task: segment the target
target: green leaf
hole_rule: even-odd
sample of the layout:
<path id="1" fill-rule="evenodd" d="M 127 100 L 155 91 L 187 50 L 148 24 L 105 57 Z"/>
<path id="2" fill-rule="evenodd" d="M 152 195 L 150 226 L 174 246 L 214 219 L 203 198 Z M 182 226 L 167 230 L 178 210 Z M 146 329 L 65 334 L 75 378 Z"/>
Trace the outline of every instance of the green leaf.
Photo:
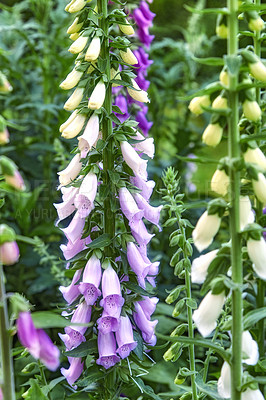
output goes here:
<path id="1" fill-rule="evenodd" d="M 149 386 L 145 385 L 142 379 L 136 377 L 134 380 L 139 387 L 141 391 L 147 395 L 148 395 L 148 397 L 153 399 L 156 400 L 161 400 L 161 398 L 154 393 L 153 389 Z"/>
<path id="2" fill-rule="evenodd" d="M 151 297 L 154 296 L 154 292 L 150 293 L 142 288 L 138 285 L 132 282 L 126 282 L 125 285 L 126 288 L 134 292 L 135 293 L 139 294 L 143 296 L 147 296 Z"/>
<path id="3" fill-rule="evenodd" d="M 184 5 L 184 8 L 188 10 L 188 11 L 192 13 L 205 14 L 219 14 L 228 15 L 229 13 L 228 9 L 224 7 L 222 8 L 215 8 L 199 9 L 191 7 L 187 5 Z"/>
<path id="4" fill-rule="evenodd" d="M 109 170 L 108 169 L 108 173 L 111 180 L 115 185 L 120 181 L 120 177 L 119 173 Z"/>
<path id="5" fill-rule="evenodd" d="M 186 298 L 186 303 L 187 307 L 191 308 L 192 309 L 197 309 L 197 304 L 196 300 L 192 298 L 188 298 L 187 300 Z"/>
<path id="6" fill-rule="evenodd" d="M 133 350 L 137 357 L 141 360 L 143 360 L 143 340 L 141 336 L 138 331 L 133 331 L 133 334 L 134 340 L 138 343 L 136 348 Z"/>
<path id="7" fill-rule="evenodd" d="M 26 400 L 37 400 L 35 399 L 42 400 L 48 400 L 47 396 L 43 393 L 39 385 L 35 379 L 30 379 L 29 382 L 31 386 L 27 393 Z"/>
<path id="8" fill-rule="evenodd" d="M 78 386 L 81 387 L 86 387 L 99 380 L 104 378 L 105 376 L 105 374 L 97 369 L 95 369 L 92 367 L 87 370 L 88 376 L 78 381 Z"/>
<path id="9" fill-rule="evenodd" d="M 72 350 L 65 352 L 65 355 L 69 357 L 84 357 L 90 354 L 98 353 L 97 352 L 97 343 L 96 339 L 91 339 L 91 340 L 81 343 L 78 347 Z"/>
<path id="10" fill-rule="evenodd" d="M 198 58 L 194 56 L 192 57 L 194 61 L 200 64 L 206 65 L 217 66 L 224 66 L 224 62 L 223 58 L 217 57 L 199 58 Z"/>
<path id="11" fill-rule="evenodd" d="M 104 248 L 110 245 L 112 241 L 109 234 L 103 234 L 97 238 L 87 245 L 87 247 L 93 249 Z"/>
<path id="12" fill-rule="evenodd" d="M 251 311 L 246 314 L 243 318 L 244 330 L 249 329 L 249 328 L 254 326 L 256 323 L 262 319 L 266 318 L 266 307 L 262 307 Z"/>
<path id="13" fill-rule="evenodd" d="M 47 311 L 38 311 L 40 312 L 35 312 L 31 313 L 33 321 L 36 328 L 63 328 L 71 324 L 71 322 L 60 315 Z"/>
<path id="14" fill-rule="evenodd" d="M 217 384 L 207 383 L 209 384 L 204 383 L 203 378 L 203 371 L 202 371 L 198 373 L 195 380 L 197 386 L 200 391 L 206 394 L 212 399 L 219 400 L 223 400 L 223 396 L 222 398 L 218 393 L 217 388 Z"/>
<path id="15" fill-rule="evenodd" d="M 53 380 L 47 385 L 42 388 L 42 392 L 46 395 L 59 383 L 65 379 L 65 377 L 61 377 L 57 378 Z"/>
<path id="16" fill-rule="evenodd" d="M 3 198 L 1 198 L 0 201 L 0 208 L 2 208 L 3 207 L 5 203 L 5 199 Z"/>

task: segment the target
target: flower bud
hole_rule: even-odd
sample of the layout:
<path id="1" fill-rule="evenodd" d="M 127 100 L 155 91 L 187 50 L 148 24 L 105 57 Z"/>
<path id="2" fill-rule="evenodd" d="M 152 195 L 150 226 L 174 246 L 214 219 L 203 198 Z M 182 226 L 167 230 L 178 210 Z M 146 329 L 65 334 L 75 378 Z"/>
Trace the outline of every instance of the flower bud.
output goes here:
<path id="1" fill-rule="evenodd" d="M 4 129 L 0 131 L 0 145 L 3 145 L 9 143 L 9 133 L 7 129 L 8 128 L 4 128 Z"/>
<path id="2" fill-rule="evenodd" d="M 5 179 L 5 182 L 14 188 L 20 191 L 24 191 L 26 189 L 24 181 L 21 175 L 17 169 L 14 173 L 14 175 L 4 175 Z"/>
<path id="3" fill-rule="evenodd" d="M 138 61 L 136 57 L 132 51 L 128 48 L 127 47 L 126 51 L 120 51 L 120 55 L 123 61 L 128 64 L 133 65 L 138 64 Z"/>
<path id="4" fill-rule="evenodd" d="M 240 211 L 239 209 L 240 215 L 240 229 L 243 230 L 246 225 L 254 222 L 255 216 L 254 218 L 254 214 L 252 211 L 251 204 L 250 200 L 248 196 L 240 196 L 240 201 L 239 206 L 240 204 Z"/>
<path id="5" fill-rule="evenodd" d="M 148 103 L 149 101 L 148 95 L 146 91 L 140 89 L 137 83 L 132 79 L 132 85 L 134 89 L 129 88 L 129 87 L 127 88 L 128 94 L 135 100 L 144 103 Z"/>
<path id="6" fill-rule="evenodd" d="M 85 56 L 85 60 L 88 61 L 96 61 L 99 56 L 101 48 L 101 41 L 99 37 L 94 37 L 91 42 L 86 52 Z"/>
<path id="7" fill-rule="evenodd" d="M 203 114 L 204 110 L 202 107 L 203 106 L 207 107 L 210 106 L 210 99 L 209 95 L 202 95 L 204 96 L 199 96 L 192 99 L 188 107 L 191 112 L 197 115 Z"/>
<path id="8" fill-rule="evenodd" d="M 226 196 L 228 192 L 228 189 L 230 181 L 229 177 L 226 173 L 224 169 L 220 170 L 221 169 L 217 169 L 212 177 L 211 182 L 211 190 L 222 196 Z"/>
<path id="9" fill-rule="evenodd" d="M 116 79 L 114 80 L 121 80 L 121 77 L 119 69 L 117 70 L 116 70 L 113 68 L 111 68 L 110 73 L 110 79 L 112 80 Z M 112 87 L 116 87 L 121 86 L 117 83 L 112 83 Z"/>
<path id="10" fill-rule="evenodd" d="M 258 345 L 257 343 L 252 337 L 249 331 L 243 331 L 242 336 L 242 358 L 244 363 L 248 365 L 256 365 L 258 361 L 259 357 Z"/>
<path id="11" fill-rule="evenodd" d="M 228 103 L 227 98 L 220 95 L 217 97 L 216 97 L 212 104 L 212 108 L 217 109 L 227 109 L 228 107 Z"/>
<path id="12" fill-rule="evenodd" d="M 229 76 L 227 71 L 223 69 L 220 74 L 219 78 L 222 85 L 226 87 L 230 86 L 229 85 Z"/>
<path id="13" fill-rule="evenodd" d="M 220 123 L 216 123 L 214 124 L 210 124 L 208 125 L 203 133 L 202 140 L 205 144 L 212 147 L 216 147 L 220 142 L 222 138 L 223 130 L 223 128 L 218 124 Z"/>
<path id="14" fill-rule="evenodd" d="M 76 88 L 72 94 L 69 98 L 64 105 L 64 109 L 70 111 L 75 109 L 80 103 L 83 97 L 84 92 L 84 88 Z"/>
<path id="15" fill-rule="evenodd" d="M 200 252 L 207 248 L 212 242 L 214 237 L 217 233 L 219 229 L 221 221 L 221 219 L 218 214 L 215 214 L 209 215 L 207 211 L 205 211 L 200 218 L 197 223 L 192 233 L 193 240 L 196 247 Z"/>
<path id="16" fill-rule="evenodd" d="M 265 400 L 265 399 L 262 393 L 259 389 L 253 390 L 250 388 L 248 388 L 248 389 L 241 393 L 241 400 Z"/>
<path id="17" fill-rule="evenodd" d="M 101 81 L 99 82 L 98 82 L 93 91 L 90 97 L 88 104 L 88 108 L 93 110 L 100 109 L 104 103 L 106 90 L 105 84 Z"/>
<path id="18" fill-rule="evenodd" d="M 266 204 L 266 181 L 265 177 L 262 173 L 258 173 L 258 180 L 252 179 L 252 184 L 254 192 L 259 201 L 264 205 Z"/>
<path id="19" fill-rule="evenodd" d="M 266 243 L 263 237 L 261 237 L 260 240 L 255 240 L 251 238 L 250 237 L 247 241 L 247 249 L 249 257 L 253 264 L 252 266 L 255 271 L 257 274 L 261 279 L 266 280 Z"/>
<path id="20" fill-rule="evenodd" d="M 250 101 L 246 99 L 243 104 L 243 111 L 244 115 L 247 119 L 255 122 L 261 119 L 261 111 L 260 107 L 256 101 Z"/>
<path id="21" fill-rule="evenodd" d="M 245 162 L 250 163 L 256 164 L 264 170 L 266 171 L 266 158 L 263 152 L 257 147 L 255 149 L 253 148 L 248 147 L 244 154 L 243 155 Z"/>
<path id="22" fill-rule="evenodd" d="M 15 240 L 16 235 L 14 230 L 8 226 L 4 224 L 0 224 L 0 262 L 4 265 L 11 265 L 15 264 L 18 260 L 20 255 L 18 246 Z"/>
<path id="23" fill-rule="evenodd" d="M 132 35 L 134 34 L 134 30 L 133 28 L 125 18 L 125 24 L 119 24 L 119 27 L 122 33 L 124 33 L 126 35 Z"/>
<path id="24" fill-rule="evenodd" d="M 62 132 L 62 137 L 66 138 L 67 139 L 71 139 L 75 137 L 79 134 L 83 127 L 86 120 L 86 116 L 82 114 L 77 114 L 70 124 L 68 124 Z"/>
<path id="25" fill-rule="evenodd" d="M 82 167 L 82 164 L 80 160 L 80 154 L 76 154 L 72 159 L 67 167 L 63 170 L 59 172 L 58 171 L 60 185 L 59 189 L 63 186 L 65 186 L 72 182 L 78 175 Z"/>
<path id="26" fill-rule="evenodd" d="M 77 16 L 72 24 L 71 24 L 67 30 L 67 33 L 70 34 L 76 33 L 79 32 L 83 25 L 83 21 L 82 23 L 79 23 L 79 19 Z"/>
<path id="27" fill-rule="evenodd" d="M 225 24 L 221 24 L 221 25 L 216 26 L 216 35 L 222 39 L 227 39 L 228 35 L 228 28 Z"/>
<path id="28" fill-rule="evenodd" d="M 64 91 L 65 90 L 71 89 L 77 85 L 81 78 L 84 72 L 78 71 L 75 69 L 73 69 L 67 76 L 65 80 L 60 84 L 60 89 L 61 87 Z"/>
<path id="29" fill-rule="evenodd" d="M 249 68 L 251 74 L 254 78 L 263 82 L 266 82 L 266 68 L 264 64 L 262 63 L 260 59 L 256 59 L 258 60 L 248 64 Z"/>
<path id="30" fill-rule="evenodd" d="M 86 1 L 88 0 L 75 0 L 73 3 L 71 2 L 68 9 L 66 11 L 70 12 L 68 13 L 73 13 L 77 12 L 81 10 L 85 7 L 86 3 L 91 1 L 92 0 Z"/>
<path id="31" fill-rule="evenodd" d="M 79 36 L 69 48 L 68 51 L 73 54 L 76 54 L 81 52 L 85 47 L 87 43 L 89 38 L 85 36 Z"/>
<path id="32" fill-rule="evenodd" d="M 13 89 L 9 82 L 4 74 L 0 71 L 0 93 L 7 93 L 13 90 Z"/>
<path id="33" fill-rule="evenodd" d="M 77 40 L 79 37 L 80 36 L 79 33 L 74 33 L 69 36 L 69 37 L 73 42 Z"/>
<path id="34" fill-rule="evenodd" d="M 254 19 L 251 18 L 249 21 L 248 25 L 250 29 L 256 32 L 259 32 L 264 29 L 264 22 L 258 15 L 258 18 Z"/>
<path id="35" fill-rule="evenodd" d="M 231 370 L 230 365 L 226 362 L 224 362 L 221 371 L 221 375 L 219 379 L 218 380 L 217 387 L 219 395 L 223 398 L 228 399 L 231 397 Z"/>
<path id="36" fill-rule="evenodd" d="M 63 131 L 74 119 L 77 115 L 77 112 L 79 111 L 75 110 L 69 117 L 65 122 L 65 123 L 62 124 L 59 129 L 60 132 L 64 132 Z"/>

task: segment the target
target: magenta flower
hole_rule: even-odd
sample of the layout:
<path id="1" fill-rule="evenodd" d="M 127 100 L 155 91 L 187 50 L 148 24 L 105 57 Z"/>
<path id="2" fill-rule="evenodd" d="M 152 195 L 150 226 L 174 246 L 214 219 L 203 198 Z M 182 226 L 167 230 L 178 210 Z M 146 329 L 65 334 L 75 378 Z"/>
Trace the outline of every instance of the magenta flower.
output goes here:
<path id="1" fill-rule="evenodd" d="M 66 287 L 62 286 L 58 287 L 61 292 L 64 298 L 67 302 L 69 304 L 70 304 L 75 300 L 77 299 L 80 294 L 80 292 L 78 287 L 79 286 L 75 284 L 79 281 L 81 274 L 81 270 L 77 270 L 74 275 L 72 281 L 70 285 Z"/>
<path id="2" fill-rule="evenodd" d="M 135 308 L 135 312 L 133 312 L 133 317 L 137 326 L 142 332 L 142 336 L 145 342 L 149 343 L 152 338 L 154 334 L 155 326 L 157 325 L 158 321 L 158 320 L 151 321 L 151 320 L 147 318 L 141 306 L 137 301 L 135 304 L 134 302 Z"/>
<path id="3" fill-rule="evenodd" d="M 141 307 L 147 319 L 150 319 L 151 316 L 154 312 L 156 308 L 156 306 L 159 300 L 159 298 L 155 297 L 150 298 L 145 296 L 144 295 L 143 300 L 139 301 L 138 303 Z"/>
<path id="4" fill-rule="evenodd" d="M 136 115 L 136 120 L 139 124 L 139 128 L 140 128 L 145 136 L 147 136 L 149 131 L 153 124 L 153 122 L 149 122 L 146 117 L 147 111 L 147 106 L 144 106 L 141 112 L 140 110 Z"/>
<path id="5" fill-rule="evenodd" d="M 140 221 L 133 221 L 130 223 L 129 224 L 132 231 L 132 234 L 140 246 L 144 245 L 146 246 L 150 241 L 154 235 L 149 233 L 148 232 L 144 223 L 142 220 L 138 220 Z"/>
<path id="6" fill-rule="evenodd" d="M 122 124 L 127 118 L 128 120 L 129 116 L 127 102 L 126 98 L 122 95 L 120 94 L 116 97 L 115 101 L 115 105 L 118 106 L 123 114 L 121 114 L 115 113 L 115 114 Z"/>
<path id="7" fill-rule="evenodd" d="M 151 180 L 150 181 L 146 181 L 139 175 L 135 175 L 135 176 L 130 178 L 131 183 L 139 189 L 141 190 L 141 194 L 144 199 L 148 201 L 150 198 L 153 191 L 154 185 L 155 187 L 155 182 Z"/>
<path id="8" fill-rule="evenodd" d="M 98 365 L 102 365 L 105 369 L 107 369 L 115 365 L 120 359 L 116 354 L 116 342 L 114 336 L 115 335 L 111 332 L 106 334 L 102 334 L 100 331 L 98 334 L 98 343 L 99 357 L 96 362 Z"/>
<path id="9" fill-rule="evenodd" d="M 82 281 L 78 287 L 80 293 L 84 295 L 86 303 L 89 305 L 93 305 L 97 299 L 101 295 L 101 291 L 98 288 L 100 284 L 102 272 L 101 271 L 101 266 L 100 261 L 94 254 L 89 260 L 86 265 L 83 273 L 83 277 Z"/>
<path id="10" fill-rule="evenodd" d="M 83 370 L 84 363 L 82 361 L 81 363 L 81 358 L 78 358 L 68 357 L 68 362 L 69 360 L 70 365 L 68 369 L 62 368 L 60 369 L 62 375 L 65 376 L 66 379 L 69 384 L 69 385 L 73 386 L 74 382 L 79 378 Z"/>
<path id="11" fill-rule="evenodd" d="M 100 304 L 104 309 L 107 314 L 111 316 L 118 316 L 124 303 L 124 299 L 121 294 L 121 291 L 119 279 L 116 273 L 110 265 L 103 273 L 102 280 L 102 290 L 103 298 L 100 303 Z"/>
<path id="12" fill-rule="evenodd" d="M 132 242 L 128 242 L 127 247 L 127 258 L 130 266 L 137 276 L 138 282 L 141 287 L 145 288 L 145 278 L 147 275 L 149 271 L 150 263 L 146 263 L 140 253 L 136 245 Z"/>
<path id="13" fill-rule="evenodd" d="M 133 197 L 129 191 L 126 187 L 122 187 L 119 191 L 119 200 L 121 209 L 123 213 L 129 221 L 129 222 L 136 221 L 140 220 L 144 215 L 143 211 L 139 209 Z"/>
<path id="14" fill-rule="evenodd" d="M 48 335 L 41 329 L 36 329 L 33 323 L 31 315 L 29 311 L 23 311 L 25 312 L 20 312 L 17 321 L 17 333 L 20 341 L 24 347 L 26 347 L 30 354 L 36 359 L 40 359 L 47 368 L 54 371 L 58 368 L 60 362 L 59 360 L 60 354 L 59 350 L 52 342 Z"/>
<path id="15" fill-rule="evenodd" d="M 90 243 L 91 241 L 90 236 L 84 239 L 80 239 L 78 238 L 73 244 L 70 240 L 65 246 L 64 244 L 60 245 L 60 248 L 66 260 L 69 260 L 75 256 L 80 252 L 86 248 L 86 244 Z"/>
<path id="16" fill-rule="evenodd" d="M 98 329 L 101 333 L 106 334 L 112 332 L 114 332 L 118 330 L 120 321 L 119 320 L 119 314 L 118 317 L 108 315 L 105 311 L 103 311 L 102 315 L 97 321 L 98 325 Z"/>
<path id="17" fill-rule="evenodd" d="M 133 335 L 133 331 L 132 326 L 130 320 L 128 316 L 125 317 L 121 316 L 120 319 L 120 326 L 117 332 L 116 333 L 116 338 L 118 346 L 117 352 L 120 356 L 123 359 L 129 356 L 130 352 L 136 348 L 137 347 L 137 343 L 138 342 L 134 341 Z"/>
<path id="18" fill-rule="evenodd" d="M 144 217 L 149 221 L 159 227 L 159 231 L 161 231 L 161 229 L 159 225 L 160 213 L 163 207 L 162 205 L 157 207 L 154 207 L 149 204 L 144 198 L 144 197 L 137 193 L 137 194 L 134 195 L 134 197 L 139 208 L 143 210 L 144 212 Z"/>

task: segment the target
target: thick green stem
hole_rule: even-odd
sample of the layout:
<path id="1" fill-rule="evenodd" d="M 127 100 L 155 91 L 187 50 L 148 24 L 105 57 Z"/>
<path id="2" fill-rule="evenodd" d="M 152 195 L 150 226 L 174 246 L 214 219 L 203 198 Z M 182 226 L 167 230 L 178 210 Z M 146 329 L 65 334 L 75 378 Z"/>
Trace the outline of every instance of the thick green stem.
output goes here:
<path id="1" fill-rule="evenodd" d="M 229 132 L 228 137 L 228 154 L 231 161 L 230 174 L 230 189 L 229 193 L 230 199 L 230 235 L 232 244 L 231 249 L 232 279 L 236 286 L 232 291 L 232 356 L 231 379 L 231 400 L 241 400 L 241 394 L 240 390 L 242 381 L 242 291 L 241 289 L 243 281 L 241 247 L 239 215 L 240 185 L 240 174 L 232 164 L 234 160 L 240 158 L 239 131 L 238 127 L 239 117 L 239 102 L 237 89 L 238 73 L 232 74 L 229 73 L 229 106 L 232 111 L 228 121 Z M 228 0 L 228 7 L 229 11 L 228 22 L 229 31 L 228 44 L 228 55 L 236 58 L 238 49 L 238 17 L 237 13 L 238 7 L 238 0 Z"/>
<path id="2" fill-rule="evenodd" d="M 8 314 L 4 281 L 4 277 L 2 265 L 0 263 L 0 327 L 1 361 L 1 365 L 3 376 L 3 383 L 2 387 L 3 395 L 4 400 L 15 400 L 15 395 L 14 376 L 13 369 L 12 356 L 11 351 L 12 339 L 11 335 L 9 331 L 9 321 Z"/>
<path id="3" fill-rule="evenodd" d="M 103 151 L 103 181 L 104 185 L 109 186 L 111 182 L 107 171 L 112 171 L 114 166 L 113 147 L 114 147 L 112 139 L 109 138 L 112 133 L 112 122 L 104 113 L 102 123 L 102 132 L 103 140 L 109 142 Z M 108 80 L 110 80 L 110 51 L 108 35 L 108 30 L 109 26 L 107 18 L 108 14 L 107 6 L 109 2 L 106 0 L 97 0 L 98 12 L 102 16 L 99 20 L 99 26 L 103 31 L 105 36 L 104 36 L 101 48 L 101 57 L 105 64 L 105 70 Z M 115 215 L 112 210 L 111 203 L 112 193 L 110 192 L 104 202 L 104 232 L 108 234 L 113 238 L 115 234 Z M 112 88 L 109 82 L 106 91 L 104 106 L 108 116 L 112 113 Z M 109 247 L 107 255 L 111 255 Z"/>

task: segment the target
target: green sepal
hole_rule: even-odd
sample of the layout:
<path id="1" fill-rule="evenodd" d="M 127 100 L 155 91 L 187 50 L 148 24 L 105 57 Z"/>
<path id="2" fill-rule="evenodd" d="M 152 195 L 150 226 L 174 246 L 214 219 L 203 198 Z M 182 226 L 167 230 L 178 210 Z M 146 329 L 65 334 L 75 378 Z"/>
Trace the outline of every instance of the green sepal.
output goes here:
<path id="1" fill-rule="evenodd" d="M 235 76 L 238 75 L 240 69 L 241 63 L 241 57 L 237 55 L 227 55 L 229 56 L 224 56 L 225 64 L 227 68 L 228 72 L 231 76 Z"/>
<path id="2" fill-rule="evenodd" d="M 176 304 L 174 309 L 172 313 L 172 315 L 174 318 L 179 316 L 183 310 L 185 306 L 185 299 L 180 299 Z"/>
<path id="3" fill-rule="evenodd" d="M 3 116 L 0 115 L 0 132 L 3 132 L 5 130 L 6 126 L 6 121 Z"/>
<path id="4" fill-rule="evenodd" d="M 16 238 L 16 234 L 13 228 L 12 228 L 5 224 L 1 224 L 0 227 L 0 245 L 7 242 L 13 242 Z"/>
<path id="5" fill-rule="evenodd" d="M 18 293 L 14 293 L 10 298 L 11 305 L 12 311 L 12 315 L 14 315 L 14 318 L 17 319 L 20 312 L 25 312 L 30 310 L 31 308 L 31 306 L 28 300 L 22 295 Z"/>
<path id="6" fill-rule="evenodd" d="M 168 304 L 172 304 L 179 296 L 181 291 L 185 289 L 185 286 L 183 285 L 179 285 L 170 292 L 165 301 Z"/>
<path id="7" fill-rule="evenodd" d="M 259 172 L 258 168 L 254 167 L 252 164 L 248 163 L 246 163 L 247 169 L 247 173 L 248 177 L 252 180 L 254 180 L 258 181 L 259 178 L 258 177 Z"/>
<path id="8" fill-rule="evenodd" d="M 16 165 L 12 160 L 5 156 L 1 156 L 0 159 L 0 171 L 3 175 L 14 176 L 15 173 L 17 169 Z"/>
<path id="9" fill-rule="evenodd" d="M 226 201 L 223 199 L 219 198 L 213 200 L 208 203 L 207 212 L 208 210 L 208 215 L 213 215 L 217 214 L 220 218 L 221 217 L 223 216 L 225 211 L 228 206 Z"/>
<path id="10" fill-rule="evenodd" d="M 218 295 L 222 293 L 227 291 L 228 293 L 228 289 L 225 285 L 224 281 L 225 277 L 222 275 L 212 280 L 211 285 L 211 290 L 213 295 Z"/>
<path id="11" fill-rule="evenodd" d="M 247 63 L 255 63 L 259 61 L 260 61 L 258 57 L 253 53 L 245 49 L 243 51 L 242 49 L 240 53 L 241 55 Z"/>
<path id="12" fill-rule="evenodd" d="M 242 230 L 241 234 L 246 240 L 251 239 L 255 240 L 260 241 L 263 230 L 263 229 L 260 225 L 256 223 L 252 223 L 245 226 L 246 227 Z"/>

